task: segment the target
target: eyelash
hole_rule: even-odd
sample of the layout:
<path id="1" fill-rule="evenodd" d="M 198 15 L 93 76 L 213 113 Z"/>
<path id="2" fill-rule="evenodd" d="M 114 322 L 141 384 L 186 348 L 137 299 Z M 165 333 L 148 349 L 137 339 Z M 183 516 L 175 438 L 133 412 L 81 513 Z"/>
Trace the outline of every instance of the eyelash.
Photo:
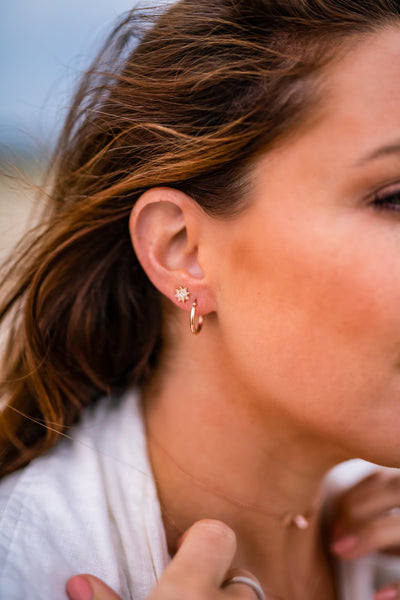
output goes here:
<path id="1" fill-rule="evenodd" d="M 383 191 L 376 192 L 372 199 L 372 204 L 375 209 L 380 210 L 400 211 L 400 187 L 398 184 L 390 187 Z"/>

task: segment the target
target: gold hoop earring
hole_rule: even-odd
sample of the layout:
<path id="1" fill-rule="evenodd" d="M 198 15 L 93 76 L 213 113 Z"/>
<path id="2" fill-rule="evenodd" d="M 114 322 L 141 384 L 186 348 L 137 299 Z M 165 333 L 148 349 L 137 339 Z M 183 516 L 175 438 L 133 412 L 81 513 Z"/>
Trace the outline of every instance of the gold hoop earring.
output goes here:
<path id="1" fill-rule="evenodd" d="M 192 306 L 190 314 L 190 329 L 193 334 L 198 334 L 201 330 L 203 323 L 203 318 L 200 314 L 196 320 L 196 314 L 197 300 L 195 300 L 192 305 Z"/>

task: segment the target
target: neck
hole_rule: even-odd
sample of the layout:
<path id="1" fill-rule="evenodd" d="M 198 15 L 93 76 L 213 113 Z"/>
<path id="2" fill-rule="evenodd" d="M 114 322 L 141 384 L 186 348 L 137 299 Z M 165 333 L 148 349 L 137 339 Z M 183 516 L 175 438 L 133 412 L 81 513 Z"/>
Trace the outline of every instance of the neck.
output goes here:
<path id="1" fill-rule="evenodd" d="M 266 590 L 272 590 L 276 597 L 288 599 L 323 597 L 334 598 L 321 536 L 321 482 L 326 471 L 338 460 L 323 444 L 270 406 L 267 411 L 264 401 L 262 411 L 255 408 L 260 405 L 233 380 L 221 384 L 220 375 L 210 382 L 211 367 L 206 380 L 200 382 L 184 374 L 196 372 L 190 364 L 176 373 L 165 370 L 169 377 L 155 378 L 144 394 L 149 451 L 162 507 L 169 549 L 173 555 L 179 537 L 194 522 L 203 518 L 218 518 L 232 527 L 238 538 L 238 550 L 233 567 L 247 568 L 258 577 Z M 304 531 L 289 522 L 288 515 L 306 515 L 310 523 Z"/>

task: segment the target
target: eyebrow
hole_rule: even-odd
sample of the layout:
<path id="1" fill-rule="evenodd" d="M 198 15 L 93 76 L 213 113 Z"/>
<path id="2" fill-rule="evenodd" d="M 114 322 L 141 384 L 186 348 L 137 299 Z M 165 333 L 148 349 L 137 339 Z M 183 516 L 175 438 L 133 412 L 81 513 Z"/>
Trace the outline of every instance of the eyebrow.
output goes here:
<path id="1" fill-rule="evenodd" d="M 389 155 L 396 154 L 400 154 L 400 141 L 394 143 L 383 146 L 378 148 L 364 156 L 353 164 L 353 167 L 357 167 L 362 165 L 367 162 Z"/>

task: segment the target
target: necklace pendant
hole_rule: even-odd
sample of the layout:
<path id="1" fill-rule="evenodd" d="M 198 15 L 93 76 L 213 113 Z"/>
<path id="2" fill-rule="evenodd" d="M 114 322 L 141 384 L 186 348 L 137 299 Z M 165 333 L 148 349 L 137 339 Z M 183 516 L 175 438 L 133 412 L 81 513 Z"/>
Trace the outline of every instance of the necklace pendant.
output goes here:
<path id="1" fill-rule="evenodd" d="M 306 516 L 301 514 L 296 514 L 288 513 L 283 516 L 282 523 L 284 527 L 294 526 L 301 530 L 306 530 L 309 526 L 309 520 Z"/>
<path id="2" fill-rule="evenodd" d="M 309 521 L 305 516 L 301 514 L 298 514 L 293 516 L 293 522 L 295 526 L 299 529 L 304 530 L 308 528 L 309 526 Z"/>

